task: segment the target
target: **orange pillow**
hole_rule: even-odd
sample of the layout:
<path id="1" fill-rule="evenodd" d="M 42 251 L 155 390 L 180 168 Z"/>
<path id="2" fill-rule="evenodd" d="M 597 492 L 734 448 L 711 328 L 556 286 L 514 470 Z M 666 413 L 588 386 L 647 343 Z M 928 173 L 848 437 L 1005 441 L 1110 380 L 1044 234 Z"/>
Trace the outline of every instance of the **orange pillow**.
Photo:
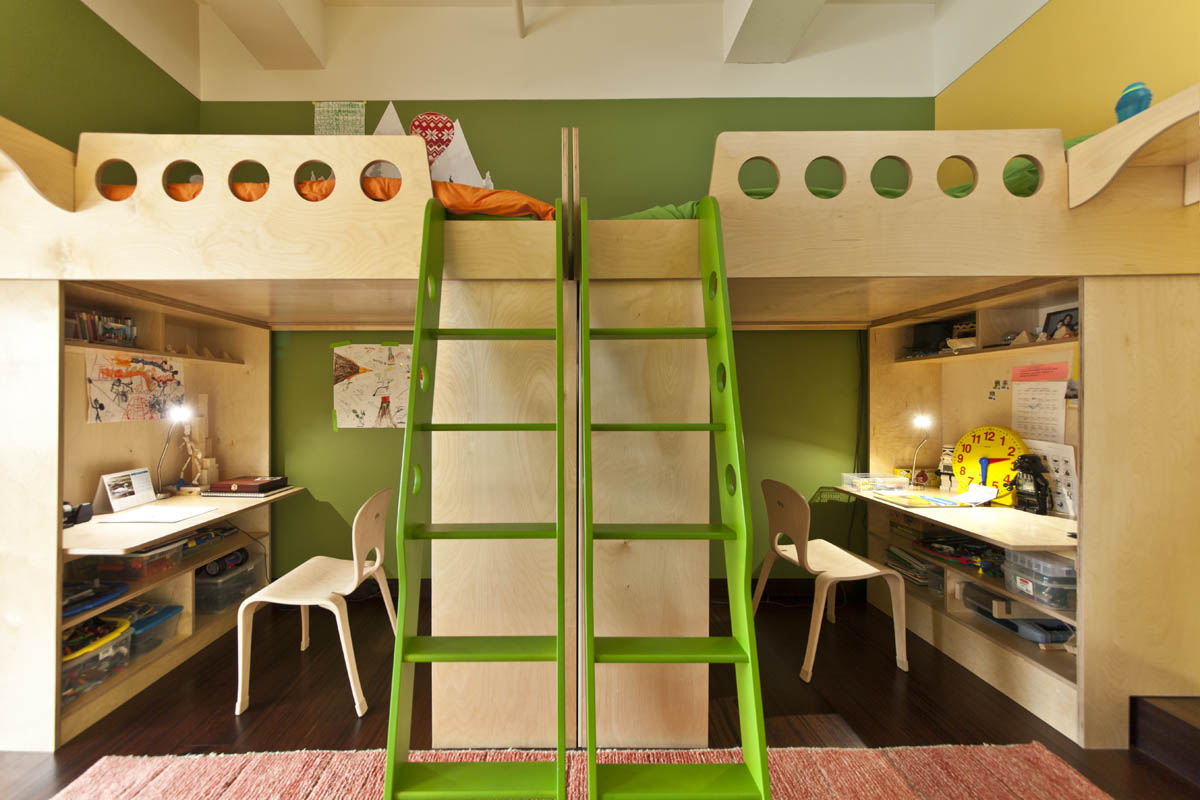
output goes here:
<path id="1" fill-rule="evenodd" d="M 176 201 L 185 202 L 192 200 L 200 193 L 204 185 L 203 183 L 167 183 L 166 189 L 169 196 Z"/>
<path id="2" fill-rule="evenodd" d="M 242 201 L 250 202 L 255 201 L 263 197 L 266 193 L 269 187 L 269 182 L 231 182 L 230 185 L 235 196 Z"/>
<path id="3" fill-rule="evenodd" d="M 296 186 L 299 193 L 304 199 L 311 201 L 319 201 L 328 197 L 334 190 L 336 179 L 332 177 L 327 179 L 307 180 L 297 182 Z"/>
<path id="4" fill-rule="evenodd" d="M 137 185 L 105 184 L 100 184 L 99 188 L 102 195 L 107 199 L 113 201 L 119 201 L 127 199 L 134 193 Z"/>
<path id="5" fill-rule="evenodd" d="M 370 199 L 378 201 L 385 201 L 393 199 L 400 190 L 403 179 L 386 177 L 370 177 L 364 176 L 361 180 L 363 191 Z"/>
<path id="6" fill-rule="evenodd" d="M 531 214 L 542 220 L 554 220 L 555 209 L 552 205 L 515 191 L 489 189 L 448 182 L 433 181 L 434 194 L 448 212 L 461 215 L 470 214 L 483 214 L 505 217 L 517 217 Z"/>

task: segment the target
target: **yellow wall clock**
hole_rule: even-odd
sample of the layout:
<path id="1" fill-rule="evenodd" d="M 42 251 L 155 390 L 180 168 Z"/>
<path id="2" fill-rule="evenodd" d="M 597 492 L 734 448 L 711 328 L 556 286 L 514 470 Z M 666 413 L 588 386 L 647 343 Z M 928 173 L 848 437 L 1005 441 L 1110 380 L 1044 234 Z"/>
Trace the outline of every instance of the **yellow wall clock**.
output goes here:
<path id="1" fill-rule="evenodd" d="M 1015 463 L 1018 456 L 1027 454 L 1029 450 L 1019 435 L 1010 429 L 998 426 L 980 426 L 970 430 L 960 438 L 952 453 L 952 461 L 958 494 L 967 491 L 971 485 L 978 484 L 996 488 L 999 493 L 992 504 L 1013 506 L 1015 497 L 1014 491 L 1005 488 L 1006 483 L 1010 483 L 1016 474 Z"/>

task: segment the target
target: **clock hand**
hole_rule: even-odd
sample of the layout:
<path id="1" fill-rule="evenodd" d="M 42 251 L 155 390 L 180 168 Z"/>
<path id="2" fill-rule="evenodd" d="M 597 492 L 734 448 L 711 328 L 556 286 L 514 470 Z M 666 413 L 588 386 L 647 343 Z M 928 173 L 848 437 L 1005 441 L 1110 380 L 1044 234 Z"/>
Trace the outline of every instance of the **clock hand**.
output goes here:
<path id="1" fill-rule="evenodd" d="M 1009 461 L 1010 459 L 1006 457 L 990 459 L 986 457 L 982 457 L 979 459 L 981 471 L 981 483 L 986 486 L 987 484 L 987 473 L 989 465 L 991 464 Z"/>

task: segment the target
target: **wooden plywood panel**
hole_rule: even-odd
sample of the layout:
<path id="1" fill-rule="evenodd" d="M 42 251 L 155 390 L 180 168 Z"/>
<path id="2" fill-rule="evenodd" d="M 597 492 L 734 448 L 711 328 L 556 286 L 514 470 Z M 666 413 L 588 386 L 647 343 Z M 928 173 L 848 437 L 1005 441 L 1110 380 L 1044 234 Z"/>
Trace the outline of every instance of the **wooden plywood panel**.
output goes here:
<path id="1" fill-rule="evenodd" d="M 899 328 L 874 328 L 870 330 L 869 352 L 870 418 L 870 442 L 869 471 L 887 473 L 898 467 L 911 468 L 915 450 L 922 439 L 923 433 L 914 427 L 913 420 L 917 415 L 928 415 L 933 419 L 928 441 L 921 452 L 921 464 L 937 464 L 940 443 L 950 430 L 945 428 L 941 410 L 942 374 L 938 362 L 896 364 L 895 358 L 907 341 L 908 332 Z"/>
<path id="2" fill-rule="evenodd" d="M 697 220 L 594 220 L 588 224 L 589 248 L 589 276 L 592 280 L 613 279 L 695 278 L 699 276 L 699 224 Z"/>
<path id="3" fill-rule="evenodd" d="M 552 635 L 556 625 L 555 544 L 547 541 L 499 541 L 432 543 L 432 630 L 434 635 Z M 554 432 L 452 432 L 433 435 L 433 522 L 553 521 L 556 513 L 555 440 Z M 432 667 L 434 747 L 548 747 L 556 742 L 556 684 L 554 664 L 439 664 Z M 438 422 L 554 422 L 555 342 L 446 342 L 439 344 L 433 421 Z M 445 282 L 441 321 L 445 327 L 554 327 L 554 281 Z M 574 642 L 576 609 L 574 592 L 575 556 L 575 379 L 574 288 L 568 283 L 565 294 L 567 449 L 567 639 Z M 576 687 L 575 647 L 567 645 L 568 741 L 574 743 Z"/>
<path id="4" fill-rule="evenodd" d="M 595 633 L 599 636 L 707 636 L 709 548 L 706 543 L 631 542 L 609 541 L 594 543 Z M 709 435 L 705 433 L 634 433 L 600 432 L 592 436 L 593 492 L 596 522 L 707 522 L 709 514 Z M 592 343 L 592 422 L 708 422 L 709 416 L 707 365 L 703 341 L 601 341 Z M 597 734 L 599 746 L 705 746 L 707 742 L 707 665 L 602 665 L 597 668 Z M 652 326 L 695 326 L 703 324 L 699 281 L 593 282 L 591 320 L 594 327 Z"/>
<path id="5" fill-rule="evenodd" d="M 509 221 L 505 220 L 483 221 L 452 221 L 445 222 L 445 254 L 444 277 L 448 279 L 534 279 L 553 280 L 556 268 L 556 223 L 552 221 Z"/>
<path id="6" fill-rule="evenodd" d="M 710 192 L 721 204 L 728 273 L 731 278 L 803 276 L 999 276 L 1015 272 L 1030 276 L 1179 273 L 1189 271 L 1200 226 L 1200 214 L 1181 205 L 1183 167 L 1146 167 L 1121 172 L 1107 190 L 1079 209 L 1068 209 L 1066 160 L 1058 130 L 974 131 L 725 132 L 717 138 Z M 772 161 L 780 172 L 780 187 L 769 199 L 750 199 L 738 188 L 737 172 L 745 161 L 758 156 Z M 868 177 L 877 159 L 896 155 L 907 163 L 913 179 L 906 194 L 896 200 L 876 194 Z M 949 198 L 937 186 L 936 173 L 943 158 L 963 156 L 973 161 L 979 178 L 975 190 L 965 198 Z M 844 166 L 846 187 L 833 199 L 820 199 L 807 191 L 804 176 L 810 161 L 831 156 Z M 1009 158 L 1030 154 L 1041 166 L 1041 186 L 1032 197 L 1013 197 L 1000 179 Z"/>
<path id="7" fill-rule="evenodd" d="M 72 152 L 0 116 L 0 172 L 16 169 L 40 195 L 63 210 L 74 211 L 74 168 L 75 158 Z"/>
<path id="8" fill-rule="evenodd" d="M 59 284 L 54 281 L 5 281 L 0 296 L 0 370 L 6 387 L 0 394 L 0 413 L 8 423 L 0 461 L 6 479 L 0 484 L 0 501 L 5 509 L 0 538 L 0 604 L 6 610 L 0 617 L 0 650 L 7 655 L 0 659 L 0 701 L 4 709 L 4 721 L 0 726 L 0 749 L 50 751 L 56 746 L 59 671 L 58 650 L 61 520 L 59 480 L 61 316 Z"/>
<path id="9" fill-rule="evenodd" d="M 1200 615 L 1200 584 L 1195 580 L 1196 524 L 1192 475 L 1200 456 L 1200 396 L 1195 379 L 1200 372 L 1200 352 L 1193 346 L 1159 346 L 1168 330 L 1171 341 L 1192 343 L 1200 337 L 1196 311 L 1200 306 L 1200 276 L 1091 278 L 1082 281 L 1083 414 L 1079 614 L 1081 642 L 1081 719 L 1085 747 L 1127 747 L 1129 698 L 1133 695 L 1200 695 Z"/>

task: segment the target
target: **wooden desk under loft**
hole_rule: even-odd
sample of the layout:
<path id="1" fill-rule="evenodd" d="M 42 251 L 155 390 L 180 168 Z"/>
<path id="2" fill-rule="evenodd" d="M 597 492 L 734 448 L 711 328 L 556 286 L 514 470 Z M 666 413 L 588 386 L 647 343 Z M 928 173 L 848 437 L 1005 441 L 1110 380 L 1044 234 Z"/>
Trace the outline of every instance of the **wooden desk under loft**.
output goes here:
<path id="1" fill-rule="evenodd" d="M 1008 589 L 1003 578 L 988 576 L 969 566 L 937 561 L 945 575 L 944 594 L 905 582 L 907 623 L 911 631 L 1068 736 L 1075 736 L 1078 727 L 1077 656 L 1064 650 L 1045 650 L 981 617 L 962 603 L 963 585 L 973 583 L 1000 597 L 993 610 L 1011 618 L 1049 616 L 1075 627 L 1076 611 L 1048 608 Z M 892 530 L 892 522 L 921 530 L 941 529 L 963 534 L 1003 549 L 1018 551 L 1044 551 L 1075 559 L 1078 540 L 1067 534 L 1079 531 L 1078 521 L 1034 514 L 1005 507 L 910 508 L 888 501 L 871 492 L 861 492 L 842 487 L 832 488 L 867 501 L 868 557 L 883 563 L 889 545 L 911 549 L 912 540 Z M 881 582 L 868 582 L 869 602 L 887 613 L 891 613 L 889 594 Z M 920 493 L 951 497 L 950 493 L 928 489 Z"/>

